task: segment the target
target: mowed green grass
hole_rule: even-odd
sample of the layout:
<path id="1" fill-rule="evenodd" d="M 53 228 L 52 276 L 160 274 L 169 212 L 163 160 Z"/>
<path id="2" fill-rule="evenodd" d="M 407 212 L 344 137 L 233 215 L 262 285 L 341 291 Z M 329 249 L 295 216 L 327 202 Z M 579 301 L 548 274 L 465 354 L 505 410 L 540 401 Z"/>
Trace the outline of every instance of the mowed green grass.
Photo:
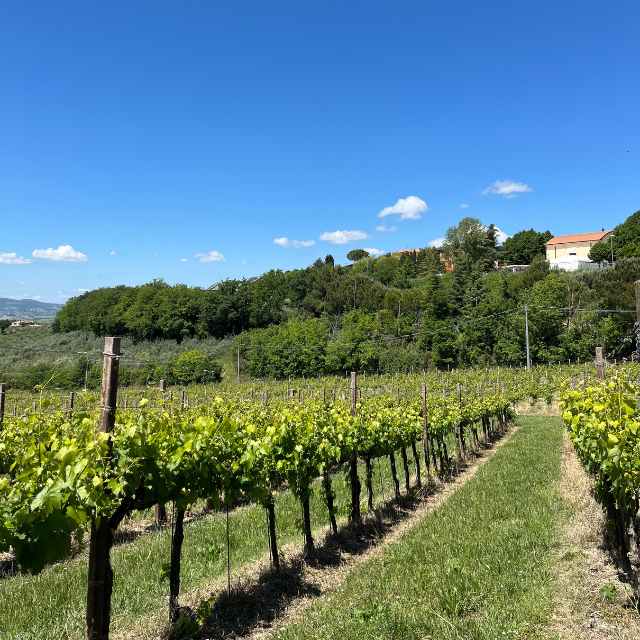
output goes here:
<path id="1" fill-rule="evenodd" d="M 556 543 L 556 526 L 561 515 L 562 504 L 559 493 L 563 427 L 560 418 L 530 417 L 518 419 L 520 429 L 473 478 L 438 509 L 427 516 L 396 543 L 385 548 L 380 555 L 355 569 L 344 583 L 317 601 L 298 624 L 274 631 L 274 637 L 284 640 L 331 639 L 459 639 L 533 638 L 547 619 L 553 602 L 552 549 Z"/>
<path id="2" fill-rule="evenodd" d="M 87 560 L 84 556 L 46 569 L 37 576 L 19 575 L 0 579 L 0 640 L 46 640 L 79 639 L 84 637 L 84 617 L 86 601 Z M 168 581 L 160 578 L 162 567 L 170 558 L 170 530 L 164 529 L 145 534 L 133 542 L 114 547 L 112 551 L 112 563 L 114 570 L 114 589 L 112 599 L 112 630 L 135 627 L 137 617 L 149 611 L 168 608 Z M 226 518 L 223 512 L 186 525 L 181 566 L 181 592 L 205 585 L 218 576 L 227 574 Z M 231 571 L 268 553 L 266 516 L 263 508 L 254 504 L 229 512 Z M 293 542 L 303 542 L 300 531 L 301 503 L 289 492 L 281 492 L 276 501 L 277 537 L 280 546 Z M 393 497 L 392 482 L 389 462 L 387 458 L 374 463 L 374 492 L 377 503 L 382 501 L 380 479 L 383 483 L 386 502 Z M 311 502 L 312 527 L 318 537 L 328 527 L 328 512 L 322 498 L 320 485 L 316 483 Z M 336 506 L 345 519 L 351 496 L 342 473 L 333 474 L 333 487 L 336 492 Z M 401 487 L 404 494 L 404 473 L 399 454 L 396 461 Z M 362 504 L 366 506 L 366 492 L 364 488 L 364 470 L 361 466 L 360 473 L 363 486 Z M 412 477 L 415 482 L 415 467 L 412 466 Z"/>

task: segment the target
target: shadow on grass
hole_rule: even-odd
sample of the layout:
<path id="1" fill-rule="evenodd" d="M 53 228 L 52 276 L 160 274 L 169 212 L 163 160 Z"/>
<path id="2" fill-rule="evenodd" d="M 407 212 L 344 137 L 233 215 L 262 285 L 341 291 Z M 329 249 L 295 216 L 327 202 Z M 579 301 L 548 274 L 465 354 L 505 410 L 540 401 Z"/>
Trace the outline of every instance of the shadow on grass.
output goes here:
<path id="1" fill-rule="evenodd" d="M 481 458 L 507 431 L 494 435 L 486 444 L 481 442 L 475 451 L 471 451 L 467 460 L 457 460 L 446 474 L 445 482 L 431 482 L 419 489 L 413 487 L 409 493 L 374 508 L 374 512 L 366 515 L 360 524 L 348 523 L 341 526 L 336 534 L 327 533 L 312 554 L 305 555 L 301 553 L 289 558 L 281 557 L 280 573 L 270 569 L 264 570 L 256 581 L 238 585 L 232 589 L 229 596 L 226 591 L 216 594 L 210 615 L 198 637 L 213 640 L 245 637 L 260 628 L 268 628 L 279 618 L 294 601 L 304 597 L 317 597 L 323 594 L 317 578 L 308 574 L 308 569 L 319 571 L 338 567 L 345 564 L 345 555 L 353 557 L 361 555 L 380 542 L 403 521 L 409 518 L 426 497 L 437 493 Z"/>

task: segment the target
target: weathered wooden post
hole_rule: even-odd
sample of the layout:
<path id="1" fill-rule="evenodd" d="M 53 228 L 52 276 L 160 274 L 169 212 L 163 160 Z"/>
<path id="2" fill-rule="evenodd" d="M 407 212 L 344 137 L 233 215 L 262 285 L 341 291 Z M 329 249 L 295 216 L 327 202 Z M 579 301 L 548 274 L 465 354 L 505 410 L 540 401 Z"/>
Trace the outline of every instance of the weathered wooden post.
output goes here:
<path id="1" fill-rule="evenodd" d="M 2 424 L 4 416 L 5 410 L 6 387 L 6 383 L 0 383 L 0 425 Z"/>
<path id="2" fill-rule="evenodd" d="M 113 579 L 113 574 L 109 557 L 109 519 L 102 517 L 97 525 L 95 515 L 91 522 L 91 537 L 89 554 L 87 602 L 85 636 L 86 640 L 108 640 L 110 615 L 110 602 Z M 115 425 L 120 349 L 120 337 L 107 337 L 105 340 L 99 425 L 98 431 L 102 433 L 110 433 Z"/>
<path id="3" fill-rule="evenodd" d="M 602 347 L 596 347 L 596 367 L 597 375 L 600 380 L 604 380 L 605 376 L 604 375 L 604 368 L 603 351 Z"/>
<path id="4" fill-rule="evenodd" d="M 162 379 L 159 382 L 160 397 L 161 403 L 160 401 L 158 402 L 159 410 L 159 414 L 162 415 L 163 408 L 166 388 L 167 388 L 166 381 Z"/>
<path id="5" fill-rule="evenodd" d="M 351 498 L 351 507 L 350 518 L 352 522 L 359 523 L 361 519 L 360 510 L 360 483 L 358 475 L 357 462 L 358 453 L 357 448 L 354 448 L 350 464 Z M 351 372 L 351 415 L 355 417 L 356 413 L 357 381 L 357 376 L 356 372 Z"/>
<path id="6" fill-rule="evenodd" d="M 68 410 L 67 418 L 69 421 L 72 419 L 74 404 L 75 394 L 74 392 L 70 392 Z"/>
<path id="7" fill-rule="evenodd" d="M 156 504 L 154 508 L 154 515 L 155 525 L 159 526 L 166 521 L 166 510 L 165 506 L 160 504 Z M 162 379 L 159 383 L 160 396 L 162 401 L 159 404 L 159 411 L 160 415 L 162 415 L 164 404 L 165 393 L 167 386 L 166 381 Z"/>
<path id="8" fill-rule="evenodd" d="M 461 456 L 466 456 L 466 450 L 464 440 L 464 429 L 461 423 L 457 423 L 456 428 L 459 445 Z M 457 394 L 458 406 L 461 407 L 462 403 L 462 392 L 461 385 L 458 381 L 457 386 Z"/>
<path id="9" fill-rule="evenodd" d="M 427 397 L 427 383 L 422 383 L 421 397 L 422 401 L 423 425 L 423 444 L 425 460 L 426 475 L 429 482 L 430 482 L 430 461 L 429 440 L 426 397 Z"/>

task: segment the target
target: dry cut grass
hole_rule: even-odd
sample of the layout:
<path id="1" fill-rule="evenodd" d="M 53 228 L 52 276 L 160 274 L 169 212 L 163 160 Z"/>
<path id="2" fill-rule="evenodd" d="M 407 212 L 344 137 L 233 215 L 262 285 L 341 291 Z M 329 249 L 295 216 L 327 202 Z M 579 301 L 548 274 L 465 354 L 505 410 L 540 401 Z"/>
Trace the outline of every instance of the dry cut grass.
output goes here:
<path id="1" fill-rule="evenodd" d="M 566 434 L 562 463 L 563 473 L 561 491 L 564 502 L 564 516 L 560 534 L 560 546 L 557 553 L 558 606 L 549 630 L 549 637 L 582 640 L 628 640 L 640 638 L 640 616 L 638 612 L 638 601 L 627 578 L 619 552 L 611 546 L 605 526 L 606 518 L 602 507 L 595 501 L 592 491 L 592 480 L 581 465 Z M 608 589 L 609 595 L 602 595 L 602 588 Z"/>

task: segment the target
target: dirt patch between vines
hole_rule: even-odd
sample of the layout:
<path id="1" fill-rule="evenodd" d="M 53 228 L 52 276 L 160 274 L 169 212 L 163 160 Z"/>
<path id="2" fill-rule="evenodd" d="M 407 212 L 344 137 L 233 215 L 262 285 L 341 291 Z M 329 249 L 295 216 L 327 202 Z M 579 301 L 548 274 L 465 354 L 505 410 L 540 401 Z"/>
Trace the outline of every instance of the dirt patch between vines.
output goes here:
<path id="1" fill-rule="evenodd" d="M 436 482 L 428 491 L 424 489 L 400 500 L 375 509 L 375 513 L 364 516 L 362 526 L 356 527 L 346 524 L 340 527 L 337 535 L 328 535 L 326 528 L 314 532 L 317 548 L 313 557 L 304 557 L 301 544 L 291 544 L 281 548 L 281 570 L 279 575 L 270 569 L 268 555 L 252 562 L 233 572 L 231 596 L 227 596 L 227 576 L 220 576 L 207 585 L 181 594 L 180 603 L 195 610 L 202 601 L 216 598 L 210 617 L 199 637 L 211 640 L 234 638 L 261 640 L 278 628 L 288 626 L 301 616 L 319 596 L 339 588 L 350 572 L 359 565 L 379 555 L 384 548 L 396 542 L 430 512 L 438 508 L 458 489 L 469 481 L 477 472 L 516 431 L 518 427 L 512 427 L 490 446 L 482 446 L 448 482 Z M 148 640 L 166 637 L 166 609 L 147 614 L 140 619 L 135 629 L 123 630 L 113 635 L 115 640 Z"/>
<path id="2" fill-rule="evenodd" d="M 549 629 L 549 637 L 576 640 L 628 640 L 640 638 L 640 619 L 637 608 L 637 602 L 625 573 L 619 551 L 611 546 L 606 529 L 606 518 L 602 508 L 593 497 L 593 482 L 580 463 L 565 432 L 562 466 L 563 474 L 561 492 L 564 504 L 564 522 L 560 532 L 561 545 L 557 552 L 556 572 L 558 583 L 558 593 L 556 611 Z M 609 589 L 610 597 L 600 594 L 603 587 Z"/>

